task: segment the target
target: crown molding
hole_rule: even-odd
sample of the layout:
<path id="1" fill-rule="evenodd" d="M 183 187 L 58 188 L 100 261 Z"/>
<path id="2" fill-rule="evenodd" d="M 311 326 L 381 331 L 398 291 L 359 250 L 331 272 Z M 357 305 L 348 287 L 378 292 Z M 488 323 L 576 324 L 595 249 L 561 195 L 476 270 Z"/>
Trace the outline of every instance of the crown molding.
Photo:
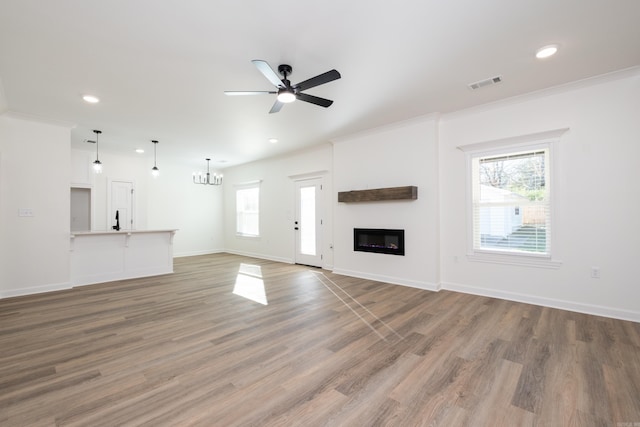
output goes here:
<path id="1" fill-rule="evenodd" d="M 379 133 L 393 130 L 416 124 L 421 124 L 430 121 L 438 121 L 440 117 L 440 113 L 434 112 L 436 113 L 431 113 L 396 122 L 391 123 L 357 132 L 355 133 L 331 139 L 330 142 L 334 144 L 350 141 Z"/>
<path id="2" fill-rule="evenodd" d="M 9 110 L 2 112 L 1 107 L 0 108 L 0 116 L 18 120 L 28 121 L 38 123 L 52 125 L 72 129 L 76 128 L 78 124 L 66 121 L 47 118 L 42 117 Z"/>

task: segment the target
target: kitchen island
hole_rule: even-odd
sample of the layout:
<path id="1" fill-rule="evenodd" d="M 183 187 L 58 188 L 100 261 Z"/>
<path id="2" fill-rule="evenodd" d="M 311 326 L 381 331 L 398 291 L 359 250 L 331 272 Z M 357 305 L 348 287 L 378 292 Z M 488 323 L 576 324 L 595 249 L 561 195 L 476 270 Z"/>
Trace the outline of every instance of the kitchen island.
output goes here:
<path id="1" fill-rule="evenodd" d="M 168 229 L 164 230 L 121 230 L 72 232 L 70 236 L 71 266 L 71 285 L 76 286 L 119 280 L 173 273 L 173 239 L 177 229 Z"/>

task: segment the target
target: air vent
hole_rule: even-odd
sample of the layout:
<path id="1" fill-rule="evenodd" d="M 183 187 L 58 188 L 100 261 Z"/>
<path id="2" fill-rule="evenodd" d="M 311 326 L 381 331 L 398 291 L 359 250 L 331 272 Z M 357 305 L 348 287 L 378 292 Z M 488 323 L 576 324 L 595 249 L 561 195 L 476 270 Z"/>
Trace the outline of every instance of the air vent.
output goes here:
<path id="1" fill-rule="evenodd" d="M 497 76 L 490 78 L 469 84 L 468 87 L 473 90 L 474 90 L 487 86 L 502 82 L 502 77 L 500 76 Z"/>

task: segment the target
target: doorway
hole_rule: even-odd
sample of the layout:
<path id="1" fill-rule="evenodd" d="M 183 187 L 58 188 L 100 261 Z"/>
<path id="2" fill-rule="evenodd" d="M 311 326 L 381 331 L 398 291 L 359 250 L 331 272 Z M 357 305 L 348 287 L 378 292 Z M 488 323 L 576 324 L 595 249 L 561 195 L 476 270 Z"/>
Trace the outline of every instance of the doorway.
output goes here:
<path id="1" fill-rule="evenodd" d="M 119 224 L 120 230 L 130 230 L 134 229 L 134 183 L 130 181 L 118 180 L 112 180 L 110 183 L 110 205 L 108 210 L 109 214 L 107 221 L 108 230 Z M 118 218 L 116 219 L 116 213 Z"/>
<path id="2" fill-rule="evenodd" d="M 322 267 L 321 238 L 323 221 L 321 217 L 322 210 L 321 207 L 322 178 L 315 178 L 311 179 L 300 180 L 295 182 L 295 196 L 296 210 L 294 222 L 295 238 L 296 247 L 295 254 L 295 263 L 318 267 Z"/>
<path id="3" fill-rule="evenodd" d="M 70 231 L 91 231 L 91 188 L 82 188 L 72 187 L 70 190 Z"/>

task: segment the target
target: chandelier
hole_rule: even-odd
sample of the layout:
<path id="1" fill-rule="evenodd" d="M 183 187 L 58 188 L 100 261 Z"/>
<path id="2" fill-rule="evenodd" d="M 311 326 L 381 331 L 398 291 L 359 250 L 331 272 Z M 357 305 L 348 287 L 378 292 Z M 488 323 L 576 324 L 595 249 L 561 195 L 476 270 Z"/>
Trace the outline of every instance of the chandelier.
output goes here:
<path id="1" fill-rule="evenodd" d="M 212 175 L 210 174 L 209 167 L 210 158 L 206 158 L 207 164 L 207 171 L 205 175 L 201 172 L 193 172 L 193 183 L 197 184 L 210 185 L 222 185 L 223 175 L 221 174 L 219 175 L 215 173 Z"/>

